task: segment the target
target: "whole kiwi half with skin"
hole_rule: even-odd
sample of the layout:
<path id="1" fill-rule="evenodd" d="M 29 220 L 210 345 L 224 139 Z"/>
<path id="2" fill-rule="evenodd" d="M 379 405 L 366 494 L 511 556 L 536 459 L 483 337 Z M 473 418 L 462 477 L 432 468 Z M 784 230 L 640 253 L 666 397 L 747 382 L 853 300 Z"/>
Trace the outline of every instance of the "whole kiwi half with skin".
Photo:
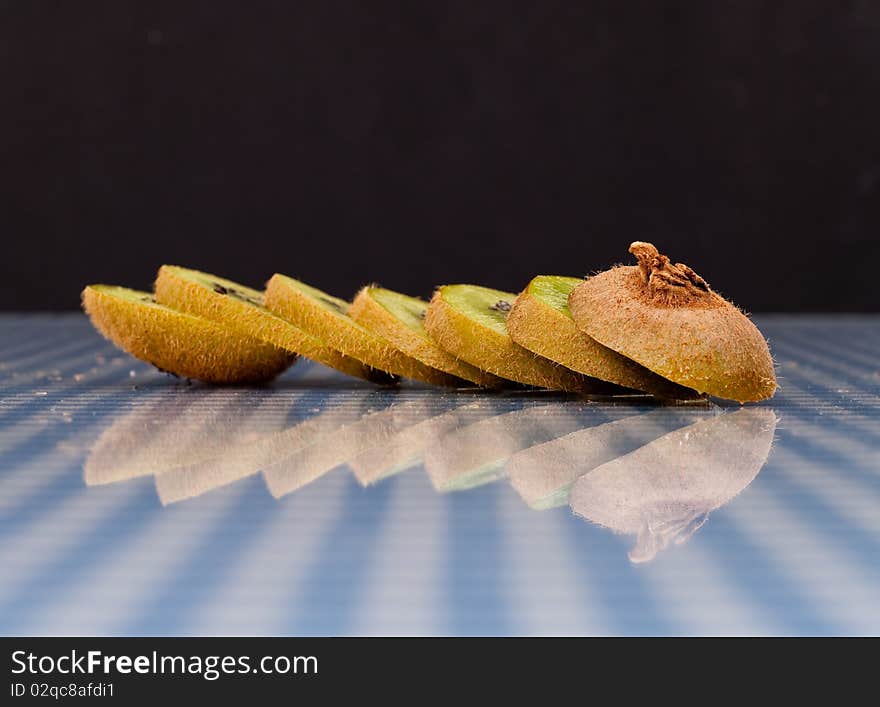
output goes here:
<path id="1" fill-rule="evenodd" d="M 579 329 L 600 343 L 644 366 L 655 373 L 674 382 L 702 393 L 743 403 L 771 398 L 777 387 L 773 363 L 766 340 L 744 313 L 713 291 L 706 282 L 689 267 L 681 263 L 674 264 L 650 243 L 634 242 L 629 249 L 638 261 L 638 266 L 618 266 L 588 278 L 573 290 L 569 299 L 571 314 Z"/>
<path id="2" fill-rule="evenodd" d="M 556 276 L 539 276 L 534 278 L 514 302 L 506 322 L 508 331 L 514 342 L 533 352 L 583 374 L 662 398 L 683 400 L 701 397 L 696 391 L 673 383 L 596 341 L 578 329 L 571 315 L 568 304 L 569 295 L 583 280 L 579 278 Z"/>
<path id="3" fill-rule="evenodd" d="M 372 367 L 391 374 L 405 377 L 435 385 L 458 387 L 470 385 L 461 379 L 426 365 L 401 351 L 388 340 L 373 333 L 353 320 L 348 314 L 350 303 L 285 275 L 275 274 L 267 284 L 264 303 L 267 308 L 343 354 L 357 359 Z"/>
<path id="4" fill-rule="evenodd" d="M 458 284 L 443 286 L 437 289 L 429 305 L 425 318 L 425 326 L 428 333 L 443 349 L 472 365 L 498 376 L 527 385 L 590 394 L 611 394 L 621 392 L 619 387 L 578 373 L 534 353 L 514 342 L 507 331 L 506 320 L 516 294 L 478 286 Z"/>
<path id="5" fill-rule="evenodd" d="M 376 383 L 385 384 L 394 383 L 394 378 L 385 372 L 371 367 L 354 358 L 346 356 L 326 345 L 322 341 L 275 314 L 263 306 L 263 293 L 235 282 L 206 273 L 171 265 L 163 265 L 159 271 L 154 288 L 156 300 L 170 307 L 214 321 L 237 333 L 257 338 L 335 369 L 343 373 Z"/>
<path id="6" fill-rule="evenodd" d="M 290 366 L 297 356 L 281 348 L 255 338 L 232 333 L 225 327 L 209 320 L 178 311 L 158 303 L 150 293 L 110 285 L 89 285 L 82 293 L 83 307 L 98 331 L 120 348 L 137 358 L 175 375 L 215 383 L 258 383 L 270 380 Z"/>
<path id="7" fill-rule="evenodd" d="M 429 366 L 484 387 L 496 388 L 504 386 L 504 381 L 461 360 L 438 346 L 429 336 L 423 323 L 428 303 L 420 299 L 373 285 L 362 288 L 355 298 L 349 310 L 350 316 L 364 327 L 389 341 L 406 354 Z"/>

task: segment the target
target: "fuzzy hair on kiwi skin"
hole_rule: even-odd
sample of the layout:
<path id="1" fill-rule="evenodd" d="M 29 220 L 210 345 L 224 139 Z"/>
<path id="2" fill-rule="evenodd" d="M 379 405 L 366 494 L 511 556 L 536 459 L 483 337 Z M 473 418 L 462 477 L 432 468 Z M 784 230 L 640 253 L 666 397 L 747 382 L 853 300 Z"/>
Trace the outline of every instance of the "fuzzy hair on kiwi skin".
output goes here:
<path id="1" fill-rule="evenodd" d="M 577 372 L 662 398 L 677 400 L 695 399 L 701 396 L 696 391 L 676 384 L 654 373 L 637 363 L 599 343 L 578 329 L 569 312 L 556 309 L 540 299 L 532 289 L 549 277 L 540 275 L 532 280 L 526 288 L 515 300 L 507 319 L 507 328 L 513 341 L 527 349 Z M 575 284 L 581 281 L 575 278 L 565 278 Z"/>
<path id="2" fill-rule="evenodd" d="M 505 386 L 505 381 L 493 375 L 460 360 L 434 343 L 425 330 L 422 335 L 399 319 L 376 299 L 374 295 L 383 289 L 375 285 L 368 285 L 361 289 L 353 301 L 349 311 L 350 316 L 365 328 L 386 339 L 406 354 L 431 367 L 487 388 L 499 388 Z M 428 303 L 414 298 L 407 298 L 424 305 L 427 310 Z M 391 293 L 404 298 L 398 293 Z"/>
<path id="3" fill-rule="evenodd" d="M 618 266 L 588 278 L 571 292 L 569 304 L 573 318 L 579 329 L 602 344 L 642 365 L 664 378 L 706 394 L 743 403 L 759 401 L 772 397 L 776 389 L 776 377 L 767 342 L 749 318 L 735 306 L 711 290 L 706 282 L 683 263 L 673 264 L 650 243 L 634 242 L 629 248 L 640 264 L 633 266 Z"/>
<path id="4" fill-rule="evenodd" d="M 453 355 L 494 375 L 527 385 L 584 394 L 607 394 L 620 391 L 619 387 L 584 376 L 538 355 L 517 344 L 507 335 L 480 324 L 455 308 L 446 300 L 445 295 L 449 288 L 460 287 L 447 285 L 439 288 L 435 291 L 425 316 L 425 327 L 432 339 Z M 513 300 L 516 295 L 501 293 Z M 499 302 L 508 302 L 500 298 Z"/>
<path id="5" fill-rule="evenodd" d="M 82 293 L 83 307 L 98 331 L 117 346 L 137 358 L 173 375 L 221 384 L 261 383 L 272 379 L 289 367 L 295 359 L 288 351 L 254 338 L 232 334 L 223 327 L 211 321 L 175 310 L 155 302 L 151 294 L 119 287 L 103 285 L 88 285 Z"/>
<path id="6" fill-rule="evenodd" d="M 275 273 L 267 284 L 263 303 L 270 310 L 344 354 L 362 361 L 372 367 L 389 373 L 435 385 L 454 387 L 460 387 L 470 385 L 461 379 L 430 367 L 405 354 L 387 340 L 374 334 L 353 320 L 348 314 L 349 303 L 311 288 L 317 293 L 314 298 L 301 288 L 303 283 L 281 274 Z M 315 301 L 317 297 L 329 303 L 337 311 L 333 311 Z"/>
<path id="7" fill-rule="evenodd" d="M 393 384 L 395 379 L 383 371 L 372 368 L 358 360 L 344 355 L 325 345 L 322 341 L 300 329 L 262 306 L 263 293 L 226 279 L 202 272 L 164 264 L 160 269 L 154 287 L 156 299 L 163 304 L 219 323 L 242 335 L 255 337 L 354 377 L 380 384 Z"/>

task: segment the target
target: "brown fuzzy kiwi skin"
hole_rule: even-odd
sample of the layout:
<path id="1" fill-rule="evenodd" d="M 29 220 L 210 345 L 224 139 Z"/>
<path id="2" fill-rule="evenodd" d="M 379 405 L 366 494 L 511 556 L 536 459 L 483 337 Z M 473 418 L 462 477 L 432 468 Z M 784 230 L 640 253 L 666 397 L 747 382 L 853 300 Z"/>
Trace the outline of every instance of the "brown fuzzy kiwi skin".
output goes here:
<path id="1" fill-rule="evenodd" d="M 361 289 L 355 297 L 349 310 L 349 315 L 357 322 L 367 329 L 388 340 L 406 354 L 432 367 L 483 387 L 492 388 L 502 388 L 505 384 L 504 380 L 462 361 L 433 342 L 429 337 L 416 334 L 371 296 L 369 291 L 377 286 L 369 285 Z"/>
<path id="2" fill-rule="evenodd" d="M 618 266 L 589 278 L 573 290 L 569 299 L 569 307 L 579 329 L 611 349 L 638 362 L 664 378 L 706 394 L 743 403 L 760 401 L 772 397 L 777 387 L 772 358 L 766 340 L 744 313 L 711 290 L 702 279 L 682 264 L 673 265 L 650 244 L 634 243 L 630 251 L 637 253 L 641 264 L 637 266 Z"/>
<path id="3" fill-rule="evenodd" d="M 287 368 L 295 359 L 289 352 L 270 344 L 253 338 L 234 335 L 213 322 L 159 305 L 133 302 L 118 298 L 109 293 L 115 288 L 99 285 L 89 285 L 82 292 L 83 307 L 98 331 L 117 346 L 137 358 L 175 375 L 219 384 L 263 383 L 271 380 Z M 149 299 L 149 293 L 138 293 Z"/>
<path id="4" fill-rule="evenodd" d="M 393 374 L 435 385 L 451 387 L 461 387 L 467 385 L 461 379 L 425 365 L 400 351 L 387 340 L 370 332 L 350 318 L 346 321 L 313 301 L 310 297 L 296 288 L 296 281 L 284 275 L 275 273 L 266 285 L 264 304 L 268 309 L 322 340 L 329 346 L 348 356 L 354 357 L 375 368 Z"/>
<path id="5" fill-rule="evenodd" d="M 459 312 L 443 298 L 444 286 L 435 291 L 425 316 L 425 326 L 431 338 L 446 350 L 471 364 L 498 376 L 528 385 L 584 394 L 608 394 L 621 391 L 619 387 L 589 378 L 539 356 L 517 344 L 508 336 L 479 325 L 468 317 Z"/>
<path id="6" fill-rule="evenodd" d="M 686 400 L 701 397 L 696 391 L 676 384 L 652 372 L 646 368 L 606 347 L 579 330 L 571 317 L 549 306 L 529 292 L 528 288 L 515 299 L 507 319 L 507 327 L 512 339 L 521 346 L 580 373 L 662 398 L 676 400 Z"/>
<path id="7" fill-rule="evenodd" d="M 320 340 L 259 305 L 244 301 L 228 294 L 222 294 L 178 275 L 176 266 L 162 265 L 158 273 L 154 288 L 157 301 L 173 308 L 214 321 L 226 327 L 231 327 L 236 333 L 257 338 L 335 369 L 345 374 L 379 384 L 391 384 L 395 379 L 383 371 L 376 370 L 353 358 L 344 355 L 323 344 Z M 263 293 L 239 286 L 251 297 L 261 302 Z M 193 271 L 208 278 L 219 279 L 209 274 Z M 222 284 L 233 284 L 224 279 Z"/>

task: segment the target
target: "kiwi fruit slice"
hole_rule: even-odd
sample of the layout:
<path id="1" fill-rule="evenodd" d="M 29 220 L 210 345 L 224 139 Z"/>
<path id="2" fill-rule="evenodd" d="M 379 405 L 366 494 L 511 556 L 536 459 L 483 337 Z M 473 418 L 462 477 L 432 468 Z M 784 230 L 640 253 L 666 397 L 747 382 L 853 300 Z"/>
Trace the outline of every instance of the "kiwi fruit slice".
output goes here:
<path id="1" fill-rule="evenodd" d="M 535 353 L 580 373 L 659 397 L 673 399 L 692 399 L 700 396 L 696 391 L 673 383 L 596 341 L 578 329 L 571 315 L 568 304 L 569 295 L 584 280 L 580 278 L 557 276 L 539 276 L 532 279 L 526 288 L 514 301 L 506 322 L 507 330 L 514 342 Z"/>
<path id="2" fill-rule="evenodd" d="M 681 263 L 674 264 L 650 243 L 634 242 L 629 249 L 639 263 L 635 266 L 618 266 L 586 279 L 571 292 L 569 303 L 572 316 L 579 329 L 600 343 L 674 382 L 702 393 L 743 403 L 771 398 L 776 389 L 776 379 L 772 360 L 766 340 L 743 312 L 713 291 L 706 282 L 689 267 Z"/>
<path id="3" fill-rule="evenodd" d="M 404 353 L 429 366 L 484 387 L 496 388 L 505 385 L 503 380 L 462 361 L 439 346 L 429 337 L 424 324 L 425 315 L 428 305 L 424 300 L 373 285 L 362 288 L 355 298 L 349 310 L 349 315 L 360 324 L 374 333 L 388 340 Z"/>
<path id="4" fill-rule="evenodd" d="M 393 383 L 394 379 L 385 372 L 370 367 L 358 360 L 344 355 L 327 346 L 323 342 L 276 315 L 263 306 L 263 293 L 235 282 L 206 273 L 171 265 L 163 265 L 159 270 L 154 289 L 157 301 L 173 308 L 220 323 L 236 333 L 257 338 L 335 369 L 346 374 L 376 383 Z"/>
<path id="5" fill-rule="evenodd" d="M 710 417 L 667 434 L 630 453 L 608 462 L 579 478 L 572 487 L 570 505 L 575 514 L 620 533 L 638 536 L 636 545 L 628 554 L 633 563 L 648 562 L 669 545 L 683 543 L 705 523 L 710 512 L 726 504 L 750 484 L 766 463 L 772 445 L 777 419 L 774 411 L 760 408 L 740 410 Z"/>
<path id="6" fill-rule="evenodd" d="M 498 376 L 527 385 L 583 393 L 608 394 L 621 391 L 618 386 L 584 376 L 534 353 L 514 342 L 507 331 L 506 318 L 517 295 L 480 286 L 459 284 L 442 286 L 436 290 L 425 315 L 425 327 L 432 339 L 448 352 L 472 365 Z"/>
<path id="7" fill-rule="evenodd" d="M 467 384 L 461 379 L 428 366 L 402 352 L 386 339 L 371 332 L 348 315 L 350 303 L 299 281 L 281 274 L 274 274 L 267 284 L 264 303 L 268 309 L 319 339 L 334 349 L 359 360 L 374 368 L 393 374 L 436 385 L 459 387 Z"/>
<path id="8" fill-rule="evenodd" d="M 265 341 L 231 332 L 225 327 L 209 320 L 179 311 L 158 303 L 150 293 L 109 285 L 89 285 L 82 293 L 83 307 L 98 331 L 114 344 L 135 357 L 174 375 L 214 383 L 258 383 L 270 380 L 289 367 L 296 357 L 288 351 Z"/>

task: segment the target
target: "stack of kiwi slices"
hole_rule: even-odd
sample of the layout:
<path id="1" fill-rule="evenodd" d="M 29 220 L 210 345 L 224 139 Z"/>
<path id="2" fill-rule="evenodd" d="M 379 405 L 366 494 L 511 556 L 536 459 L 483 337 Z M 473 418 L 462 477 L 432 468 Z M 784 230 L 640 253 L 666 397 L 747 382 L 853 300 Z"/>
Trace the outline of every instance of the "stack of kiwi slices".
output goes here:
<path id="1" fill-rule="evenodd" d="M 219 384 L 249 384 L 270 381 L 302 356 L 371 383 L 394 386 L 403 378 L 449 388 L 537 387 L 585 395 L 648 395 L 671 400 L 693 400 L 710 396 L 742 402 L 759 401 L 773 396 L 777 383 L 767 342 L 747 316 L 717 293 L 687 265 L 672 262 L 650 243 L 636 242 L 629 247 L 638 264 L 618 266 L 584 279 L 560 276 L 536 276 L 519 294 L 464 284 L 440 286 L 429 302 L 371 284 L 362 288 L 351 303 L 283 274 L 272 275 L 263 292 L 211 274 L 170 265 L 160 267 L 153 294 L 109 285 L 86 286 L 82 304 L 98 331 L 132 355 L 174 375 Z"/>

